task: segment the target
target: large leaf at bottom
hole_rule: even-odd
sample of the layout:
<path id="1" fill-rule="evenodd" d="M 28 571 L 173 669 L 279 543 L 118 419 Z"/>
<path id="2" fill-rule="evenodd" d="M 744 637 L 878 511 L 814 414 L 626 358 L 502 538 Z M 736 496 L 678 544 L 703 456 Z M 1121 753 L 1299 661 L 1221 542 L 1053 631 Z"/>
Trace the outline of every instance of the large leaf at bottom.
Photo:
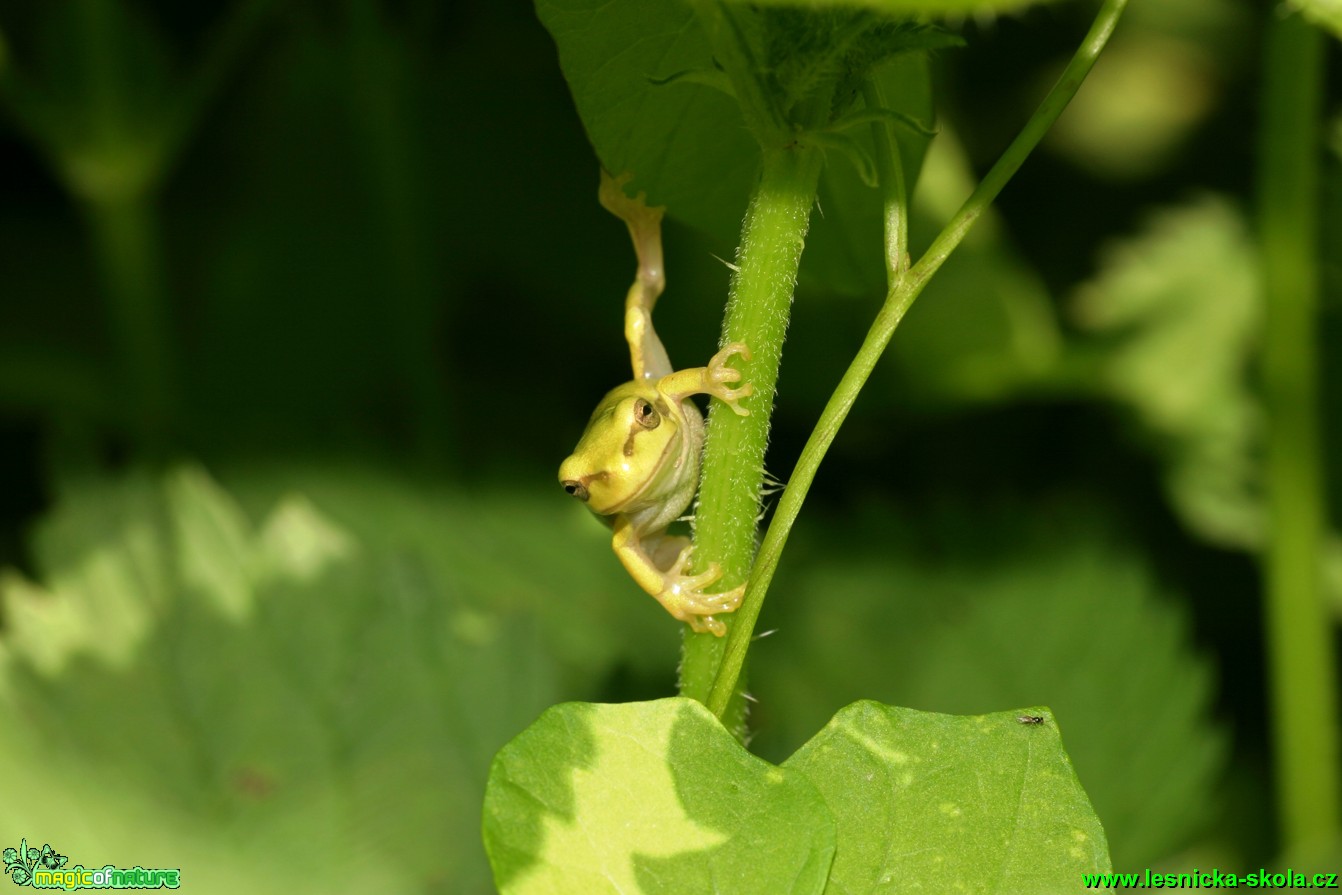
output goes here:
<path id="1" fill-rule="evenodd" d="M 1080 891 L 1082 873 L 1103 873 L 1111 870 L 1103 829 L 1074 773 L 1050 712 L 1044 709 L 975 716 L 934 714 L 862 701 L 841 710 L 828 726 L 783 764 L 803 773 L 821 790 L 838 823 L 838 846 L 827 892 L 831 895 L 954 892 L 969 895 L 1047 895 Z"/>
<path id="2" fill-rule="evenodd" d="M 751 685 L 760 702 L 753 714 L 761 754 L 785 757 L 832 715 L 834 705 L 867 698 L 934 711 L 977 714 L 1013 705 L 1048 704 L 1066 732 L 1068 752 L 1105 828 L 1114 859 L 1120 867 L 1143 866 L 1175 851 L 1208 820 L 1224 753 L 1224 736 L 1211 721 L 1213 670 L 1194 650 L 1179 609 L 1163 595 L 1142 562 L 1087 512 L 1038 506 L 995 512 L 980 506 L 962 514 L 947 510 L 900 517 L 888 511 L 847 516 L 842 529 L 877 532 L 886 555 L 879 560 L 854 552 L 852 545 L 800 541 L 794 547 L 830 556 L 782 576 L 765 612 L 767 625 L 780 629 L 753 649 Z"/>
<path id="3" fill-rule="evenodd" d="M 801 773 L 778 768 L 750 755 L 700 703 L 681 698 L 619 705 L 565 704 L 551 709 L 499 753 L 492 770 L 485 804 L 484 836 L 500 889 L 506 895 L 533 893 L 588 895 L 682 895 L 689 892 L 729 892 L 735 895 L 799 895 L 822 892 L 834 849 L 834 828 L 823 800 Z"/>

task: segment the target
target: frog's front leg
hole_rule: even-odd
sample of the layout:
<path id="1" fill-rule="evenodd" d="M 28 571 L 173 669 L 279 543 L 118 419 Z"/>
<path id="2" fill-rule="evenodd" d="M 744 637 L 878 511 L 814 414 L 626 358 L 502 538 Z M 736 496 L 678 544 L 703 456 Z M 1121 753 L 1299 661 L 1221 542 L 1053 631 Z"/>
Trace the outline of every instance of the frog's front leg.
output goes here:
<path id="1" fill-rule="evenodd" d="M 743 343 L 731 343 L 716 353 L 705 367 L 682 370 L 663 377 L 657 383 L 658 390 L 669 398 L 679 401 L 695 394 L 708 394 L 724 402 L 737 414 L 743 416 L 749 415 L 749 410 L 740 405 L 739 401 L 753 394 L 753 387 L 749 381 L 733 389 L 730 384 L 741 381 L 741 372 L 726 365 L 731 357 L 738 355 L 744 360 L 749 361 L 751 356 L 748 347 Z"/>
<path id="2" fill-rule="evenodd" d="M 635 525 L 627 516 L 620 515 L 615 518 L 612 546 L 617 556 L 636 583 L 656 599 L 674 618 L 687 623 L 697 632 L 709 632 L 722 637 L 726 630 L 724 624 L 714 616 L 735 611 L 739 606 L 745 591 L 745 585 L 720 593 L 703 593 L 703 589 L 719 580 L 723 574 L 717 562 L 710 563 L 705 571 L 696 575 L 686 575 L 685 571 L 694 549 L 684 538 L 665 536 L 641 537 Z M 653 559 L 654 554 L 661 558 L 667 558 L 676 545 L 680 547 L 670 565 L 663 570 Z"/>

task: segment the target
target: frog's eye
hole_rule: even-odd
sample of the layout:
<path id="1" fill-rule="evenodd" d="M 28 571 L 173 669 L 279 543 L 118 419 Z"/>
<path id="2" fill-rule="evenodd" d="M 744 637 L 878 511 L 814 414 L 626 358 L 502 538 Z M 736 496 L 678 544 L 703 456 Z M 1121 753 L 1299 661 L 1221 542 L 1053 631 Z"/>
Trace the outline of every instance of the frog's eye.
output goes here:
<path id="1" fill-rule="evenodd" d="M 639 425 L 648 430 L 654 429 L 661 423 L 661 416 L 649 401 L 639 399 L 634 406 L 634 418 Z"/>

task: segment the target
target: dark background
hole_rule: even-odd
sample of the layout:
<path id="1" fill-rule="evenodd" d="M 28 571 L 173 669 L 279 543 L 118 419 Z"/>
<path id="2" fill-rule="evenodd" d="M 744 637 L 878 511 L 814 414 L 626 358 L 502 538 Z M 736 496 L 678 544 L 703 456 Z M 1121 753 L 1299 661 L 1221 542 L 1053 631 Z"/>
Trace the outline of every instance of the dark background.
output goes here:
<path id="1" fill-rule="evenodd" d="M 76 473 L 110 474 L 192 458 L 220 470 L 262 458 L 302 465 L 341 457 L 482 493 L 500 485 L 562 501 L 553 476 L 598 396 L 625 374 L 619 303 L 634 266 L 623 229 L 595 203 L 597 169 L 547 35 L 526 2 L 132 2 L 93 3 L 122 25 L 92 38 L 80 3 L 0 2 L 0 427 L 0 563 L 36 575 L 28 533 L 54 502 L 58 482 Z M 880 555 L 898 537 L 909 551 L 971 565 L 1084 526 L 1143 559 L 1156 590 L 1186 617 L 1190 648 L 1215 670 L 1209 721 L 1228 740 L 1218 820 L 1200 834 L 1253 865 L 1273 854 L 1259 572 L 1252 553 L 1202 537 L 1181 521 L 1162 485 L 1163 455 L 1128 409 L 1061 375 L 976 393 L 938 375 L 938 325 L 953 330 L 964 321 L 928 317 L 920 353 L 895 345 L 829 455 L 800 522 L 795 573 L 816 557 Z M 1244 212 L 1253 206 L 1260 34 L 1268 5 L 1206 0 L 1134 1 L 1111 53 L 1095 71 L 1116 79 L 1104 93 L 1084 89 L 1075 102 L 1109 114 L 1116 138 L 1096 137 L 1105 122 L 1068 117 L 1001 196 L 997 252 L 1033 277 L 1056 313 L 1056 332 L 1068 346 L 1084 340 L 1069 309 L 1077 288 L 1094 276 L 1106 245 L 1141 229 L 1153 211 L 1213 192 Z M 968 45 L 935 58 L 939 116 L 981 174 L 1019 128 L 1088 25 L 1090 5 L 1067 3 L 1000 18 L 953 23 Z M 90 157 L 114 179 L 146 163 L 154 174 L 135 200 L 148 217 L 146 259 L 159 281 L 161 363 L 168 395 L 155 411 L 134 393 L 135 352 L 115 328 L 115 275 L 97 251 L 99 180 L 71 173 Z M 879 295 L 839 296 L 804 278 L 783 370 L 768 468 L 785 481 L 806 434 L 874 313 Z M 664 342 L 681 363 L 711 354 L 718 328 L 732 246 L 714 244 L 672 222 L 667 237 L 671 288 L 657 315 Z M 1326 170 L 1324 345 L 1341 326 L 1338 156 Z M 627 667 L 609 668 L 599 691 L 570 698 L 644 698 L 670 691 L 671 664 L 661 677 Z M 229 20 L 240 25 L 212 80 L 192 80 Z M 158 163 L 142 161 L 165 119 L 181 133 Z M 797 744 L 770 737 L 765 703 L 760 748 L 779 759 Z M 1340 369 L 1325 347 L 1327 403 L 1336 409 Z M 99 110 L 122 109 L 112 138 L 99 138 Z M 1336 129 L 1340 78 L 1333 67 L 1328 122 Z M 937 224 L 924 212 L 914 239 L 926 242 Z M 1187 846 L 1188 832 L 1155 856 Z"/>

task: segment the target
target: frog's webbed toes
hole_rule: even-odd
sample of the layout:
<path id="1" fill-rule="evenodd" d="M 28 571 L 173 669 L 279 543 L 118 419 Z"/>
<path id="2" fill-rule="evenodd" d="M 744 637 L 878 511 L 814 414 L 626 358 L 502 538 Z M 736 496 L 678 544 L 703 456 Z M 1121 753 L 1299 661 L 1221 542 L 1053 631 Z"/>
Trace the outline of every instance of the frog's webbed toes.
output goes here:
<path id="1" fill-rule="evenodd" d="M 723 347 L 710 359 L 709 366 L 711 371 L 726 370 L 739 376 L 739 372 L 726 367 L 726 362 L 734 356 L 739 356 L 746 361 L 751 360 L 751 353 L 747 345 L 742 342 L 733 342 Z"/>
<path id="2" fill-rule="evenodd" d="M 752 383 L 746 382 L 737 388 L 731 388 L 726 384 L 742 381 L 742 372 L 726 365 L 727 361 L 738 355 L 744 360 L 750 360 L 751 356 L 749 349 L 744 343 L 729 343 L 713 356 L 708 365 L 706 379 L 706 391 L 724 402 L 737 414 L 743 416 L 749 415 L 749 410 L 739 405 L 741 399 L 751 396 L 754 392 Z"/>
<path id="3" fill-rule="evenodd" d="M 676 559 L 665 573 L 664 592 L 687 600 L 698 595 L 703 588 L 717 581 L 722 575 L 720 565 L 715 562 L 709 563 L 705 570 L 699 574 L 689 575 L 684 572 L 696 548 L 692 543 L 682 548 Z"/>
<path id="4" fill-rule="evenodd" d="M 751 412 L 746 408 L 740 406 L 739 401 L 753 394 L 753 387 L 749 382 L 739 388 L 733 389 L 722 387 L 710 393 L 724 402 L 737 414 L 741 416 L 747 416 Z"/>
<path id="5" fill-rule="evenodd" d="M 727 592 L 708 594 L 697 594 L 691 599 L 686 600 L 679 618 L 689 624 L 694 631 L 701 633 L 711 633 L 719 637 L 724 636 L 726 632 L 725 625 L 714 616 L 732 613 L 739 607 L 747 587 L 743 584 Z"/>
<path id="6" fill-rule="evenodd" d="M 728 591 L 709 594 L 698 594 L 692 604 L 699 610 L 717 613 L 729 613 L 735 611 L 741 604 L 747 585 L 743 584 Z"/>
<path id="7" fill-rule="evenodd" d="M 745 585 L 720 593 L 704 593 L 703 589 L 718 581 L 723 574 L 717 562 L 710 563 L 704 571 L 696 575 L 687 575 L 682 573 L 693 552 L 693 546 L 686 546 L 665 574 L 663 591 L 657 598 L 672 616 L 687 623 L 697 632 L 709 632 L 721 637 L 725 634 L 725 625 L 713 616 L 732 612 L 738 608 L 745 591 Z"/>
<path id="8" fill-rule="evenodd" d="M 711 615 L 704 616 L 691 616 L 685 620 L 696 633 L 710 633 L 717 637 L 723 637 L 726 633 L 725 624 Z"/>

